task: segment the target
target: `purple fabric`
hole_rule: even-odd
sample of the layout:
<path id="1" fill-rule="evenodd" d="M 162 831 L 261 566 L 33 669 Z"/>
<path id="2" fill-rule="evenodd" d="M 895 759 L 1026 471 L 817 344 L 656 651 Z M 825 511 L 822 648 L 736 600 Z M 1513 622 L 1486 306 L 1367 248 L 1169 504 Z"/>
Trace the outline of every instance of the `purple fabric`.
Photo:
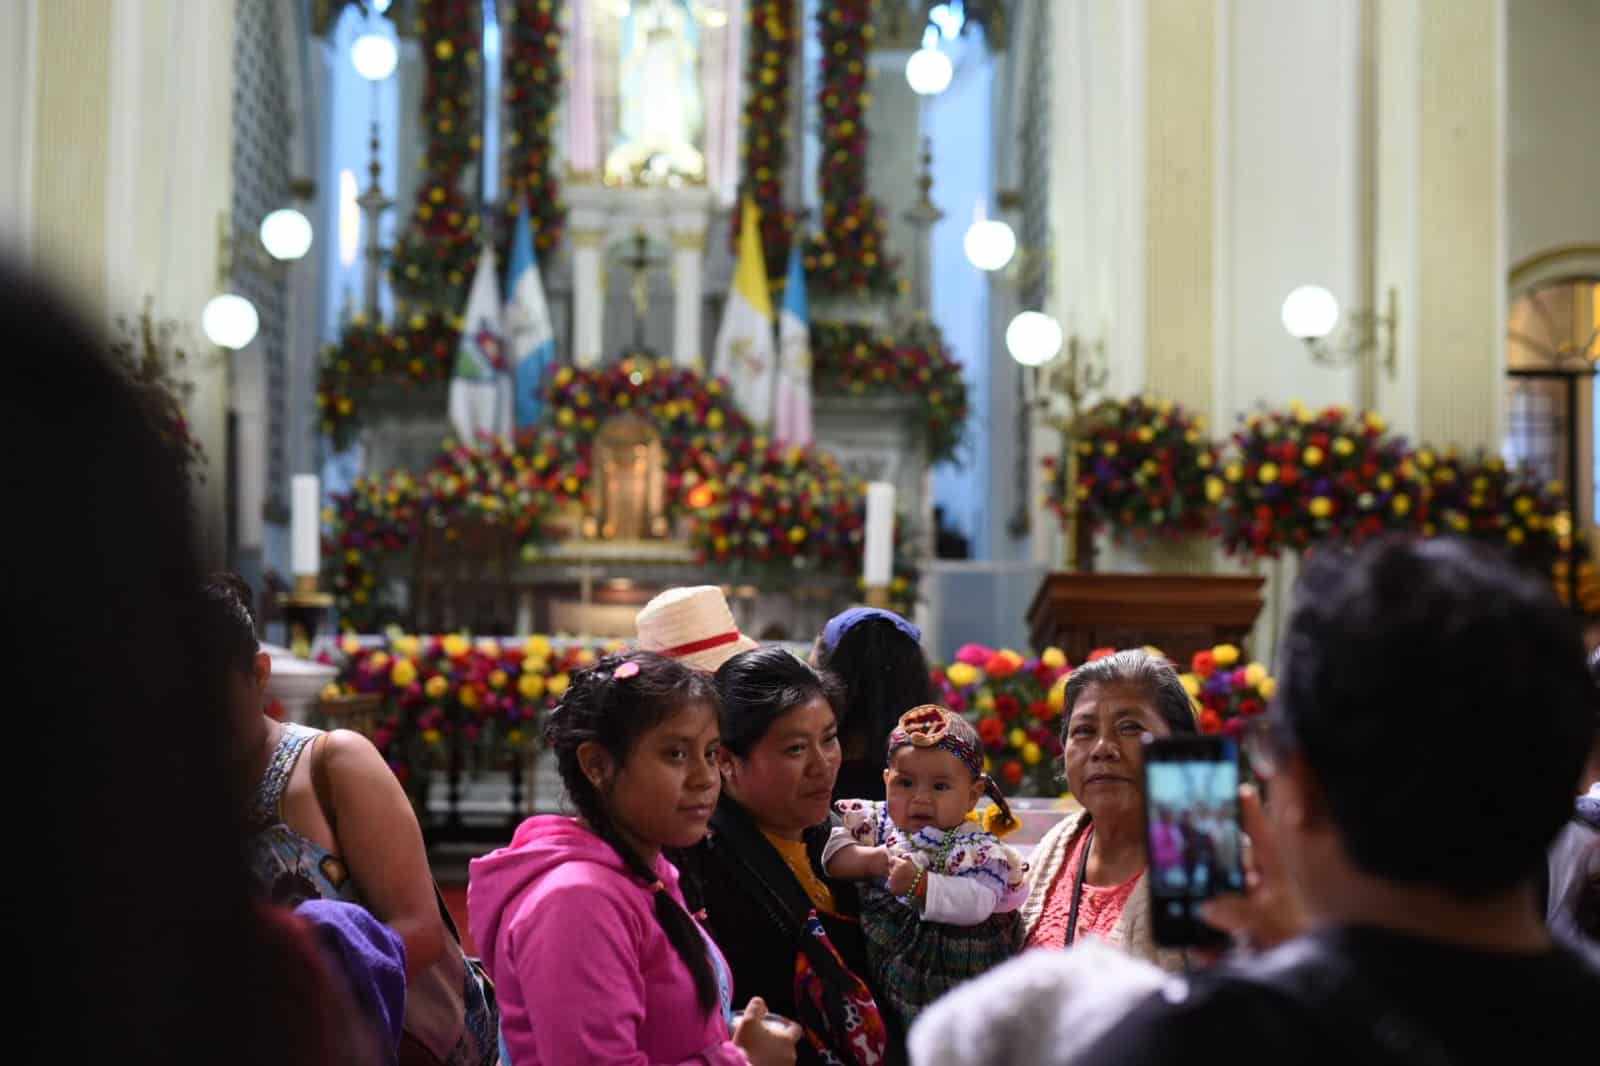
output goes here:
<path id="1" fill-rule="evenodd" d="M 405 947 L 400 937 L 359 904 L 330 900 L 311 900 L 300 905 L 295 912 L 313 927 L 322 946 L 337 963 L 356 1004 L 377 1035 L 383 1062 L 396 1063 L 406 1001 Z"/>
<path id="2" fill-rule="evenodd" d="M 835 616 L 824 626 L 822 643 L 825 650 L 830 652 L 836 647 L 847 631 L 859 623 L 871 618 L 881 618 L 888 621 L 913 641 L 920 644 L 922 636 L 919 628 L 894 612 L 874 607 L 853 607 Z"/>

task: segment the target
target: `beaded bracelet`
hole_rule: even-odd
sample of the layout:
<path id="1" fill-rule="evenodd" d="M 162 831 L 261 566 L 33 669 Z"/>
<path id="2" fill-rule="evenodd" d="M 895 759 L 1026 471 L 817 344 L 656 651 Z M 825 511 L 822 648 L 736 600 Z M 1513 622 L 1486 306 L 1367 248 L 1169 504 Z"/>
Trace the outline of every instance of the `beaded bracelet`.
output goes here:
<path id="1" fill-rule="evenodd" d="M 927 867 L 919 867 L 917 874 L 910 886 L 907 892 L 907 896 L 914 900 L 918 899 L 917 892 L 925 878 L 927 873 Z"/>

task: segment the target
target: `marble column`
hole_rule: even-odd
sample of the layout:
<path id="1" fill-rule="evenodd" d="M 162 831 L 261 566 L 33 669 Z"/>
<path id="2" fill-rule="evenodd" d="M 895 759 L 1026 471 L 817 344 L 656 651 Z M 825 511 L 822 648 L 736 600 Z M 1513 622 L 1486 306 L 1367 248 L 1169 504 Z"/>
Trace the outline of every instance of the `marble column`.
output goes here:
<path id="1" fill-rule="evenodd" d="M 673 356 L 674 364 L 699 372 L 703 371 L 704 355 L 702 340 L 702 310 L 706 240 L 706 228 L 703 216 L 689 224 L 678 218 L 673 219 L 672 238 L 672 271 L 674 283 Z"/>
<path id="2" fill-rule="evenodd" d="M 604 283 L 603 270 L 604 231 L 598 228 L 580 228 L 575 225 L 570 230 L 572 246 L 572 268 L 574 299 L 572 358 L 574 365 L 582 367 L 597 366 L 602 360 L 602 331 L 604 311 Z"/>
<path id="3" fill-rule="evenodd" d="M 1389 0 L 1377 6 L 1376 298 L 1394 289 L 1398 314 L 1396 375 L 1379 374 L 1378 407 L 1405 435 L 1439 446 L 1498 449 L 1503 424 L 1506 275 L 1506 215 L 1505 196 L 1506 6 L 1504 0 Z"/>

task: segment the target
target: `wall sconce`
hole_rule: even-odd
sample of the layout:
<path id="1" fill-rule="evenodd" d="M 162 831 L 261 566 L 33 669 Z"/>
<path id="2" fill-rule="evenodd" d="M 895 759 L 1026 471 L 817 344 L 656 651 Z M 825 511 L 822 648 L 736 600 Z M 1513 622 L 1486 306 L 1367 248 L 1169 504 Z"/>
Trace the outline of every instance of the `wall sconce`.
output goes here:
<path id="1" fill-rule="evenodd" d="M 907 61 L 905 72 L 908 83 L 914 92 L 921 96 L 931 96 L 940 94 L 948 88 L 953 78 L 954 70 L 953 63 L 949 56 L 938 47 L 940 31 L 930 25 L 925 31 L 921 47 L 911 55 Z"/>
<path id="2" fill-rule="evenodd" d="M 1305 342 L 1312 360 L 1320 365 L 1335 366 L 1354 364 L 1370 355 L 1392 380 L 1396 371 L 1397 294 L 1393 286 L 1387 290 L 1385 311 L 1381 314 L 1364 308 L 1345 312 L 1343 326 L 1335 333 L 1341 314 L 1337 300 L 1330 291 L 1321 286 L 1305 285 L 1291 291 L 1282 304 L 1281 319 L 1287 333 Z"/>
<path id="3" fill-rule="evenodd" d="M 258 333 L 260 325 L 259 313 L 251 300 L 237 291 L 233 281 L 236 266 L 246 265 L 259 273 L 275 275 L 283 271 L 288 263 L 301 258 L 309 251 L 313 237 L 312 224 L 296 206 L 292 205 L 270 213 L 262 220 L 257 241 L 236 242 L 227 212 L 220 213 L 218 224 L 218 262 L 219 292 L 207 302 L 201 313 L 202 331 L 211 342 L 222 348 L 238 350 L 248 346 Z M 297 179 L 290 186 L 296 201 L 309 198 L 315 191 L 309 180 Z"/>

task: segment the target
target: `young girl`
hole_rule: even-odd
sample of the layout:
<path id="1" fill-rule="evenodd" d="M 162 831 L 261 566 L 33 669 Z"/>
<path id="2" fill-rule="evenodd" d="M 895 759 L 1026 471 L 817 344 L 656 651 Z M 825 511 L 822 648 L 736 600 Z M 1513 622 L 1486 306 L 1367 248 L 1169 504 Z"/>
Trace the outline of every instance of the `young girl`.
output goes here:
<path id="1" fill-rule="evenodd" d="M 888 739 L 887 803 L 843 799 L 834 805 L 845 826 L 834 829 L 824 852 L 825 871 L 832 876 L 869 881 L 862 894 L 862 920 L 874 982 L 908 1025 L 921 1009 L 954 985 L 981 973 L 1016 953 L 1018 937 L 1017 910 L 1026 898 L 1025 865 L 1017 851 L 1000 843 L 994 831 L 1006 832 L 1018 825 L 993 779 L 983 773 L 977 735 L 966 719 L 941 707 L 926 704 L 904 713 Z M 970 812 L 986 792 L 997 805 L 984 826 Z"/>
<path id="2" fill-rule="evenodd" d="M 570 1063 L 697 1063 L 764 1066 L 793 1062 L 798 1029 L 766 1017 L 763 1001 L 754 998 L 730 1036 L 732 980 L 721 955 L 684 906 L 676 869 L 661 854 L 662 847 L 688 847 L 703 838 L 719 792 L 717 698 L 709 676 L 659 655 L 638 652 L 604 659 L 577 675 L 550 717 L 544 735 L 579 817 L 537 816 L 522 823 L 509 846 L 471 863 L 469 898 L 470 928 L 495 981 L 502 1012 L 502 1059 L 517 1066 L 558 1066 Z"/>

